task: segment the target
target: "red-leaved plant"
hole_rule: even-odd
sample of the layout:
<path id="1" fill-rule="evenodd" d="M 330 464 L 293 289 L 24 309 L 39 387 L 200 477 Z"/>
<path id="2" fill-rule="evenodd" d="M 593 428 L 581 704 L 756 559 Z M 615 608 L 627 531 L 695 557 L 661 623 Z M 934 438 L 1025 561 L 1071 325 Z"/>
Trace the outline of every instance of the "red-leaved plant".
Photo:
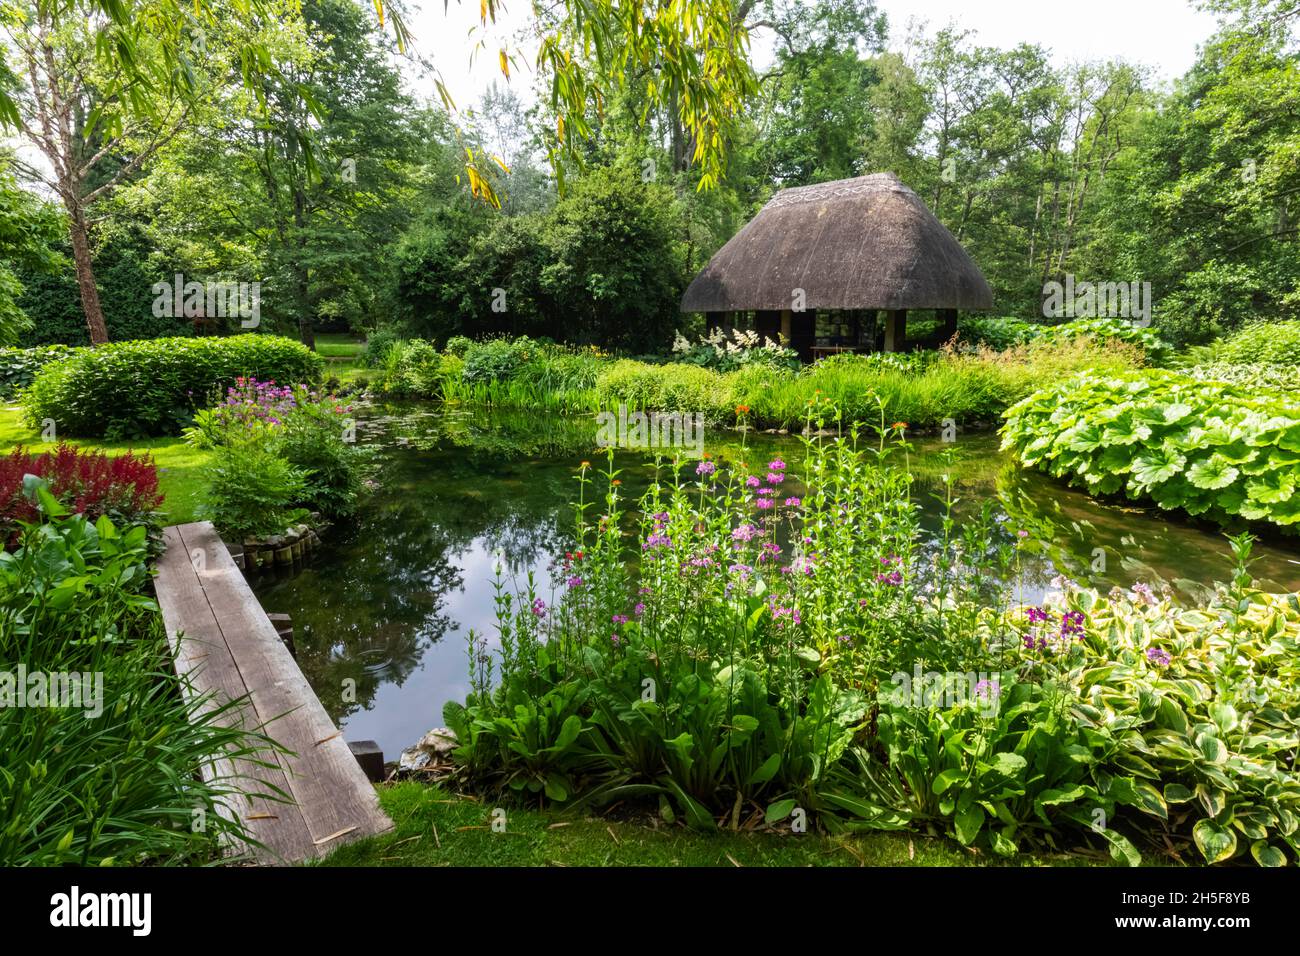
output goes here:
<path id="1" fill-rule="evenodd" d="M 23 476 L 30 474 L 46 479 L 52 494 L 74 512 L 84 514 L 93 521 L 105 514 L 120 527 L 131 524 L 153 524 L 164 497 L 159 491 L 157 469 L 150 455 L 130 453 L 114 456 L 61 444 L 53 452 L 33 454 L 20 447 L 0 459 L 0 543 L 12 545 L 17 535 L 19 522 L 39 522 L 37 504 L 23 494 Z"/>

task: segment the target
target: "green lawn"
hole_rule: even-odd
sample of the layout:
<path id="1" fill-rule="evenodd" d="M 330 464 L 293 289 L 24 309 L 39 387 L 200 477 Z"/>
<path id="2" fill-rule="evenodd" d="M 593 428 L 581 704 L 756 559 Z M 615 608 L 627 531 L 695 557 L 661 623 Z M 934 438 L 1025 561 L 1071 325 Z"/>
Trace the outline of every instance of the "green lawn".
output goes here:
<path id="1" fill-rule="evenodd" d="M 325 372 L 326 378 L 334 377 L 344 384 L 352 384 L 362 377 L 366 371 L 356 363 L 365 347 L 365 340 L 348 333 L 319 333 L 316 337 L 316 351 L 325 361 Z"/>
<path id="2" fill-rule="evenodd" d="M 355 357 L 365 348 L 365 339 L 348 333 L 317 333 L 315 337 L 316 352 L 324 358 Z"/>
<path id="3" fill-rule="evenodd" d="M 764 833 L 696 833 L 679 826 L 651 826 L 550 812 L 516 809 L 507 811 L 505 832 L 492 831 L 492 807 L 439 787 L 412 781 L 379 787 L 380 803 L 395 823 L 395 832 L 341 847 L 321 864 L 343 866 L 854 866 L 960 866 L 1007 865 L 1004 861 L 973 853 L 948 840 L 903 833 L 869 833 L 841 837 Z M 1010 865 L 1029 866 L 1109 864 L 1109 858 L 1069 854 L 1018 856 Z"/>
<path id="4" fill-rule="evenodd" d="M 198 474 L 199 470 L 209 459 L 211 452 L 193 448 L 177 437 L 115 442 L 87 439 L 70 440 L 68 444 L 119 454 L 127 451 L 146 452 L 152 455 L 159 471 L 160 487 L 165 497 L 166 524 L 182 523 L 195 520 L 195 510 L 202 499 L 203 483 Z M 54 443 L 41 441 L 39 430 L 30 428 L 23 423 L 20 407 L 14 405 L 0 406 L 0 454 L 6 454 L 15 447 L 21 445 L 32 451 L 52 450 Z"/>

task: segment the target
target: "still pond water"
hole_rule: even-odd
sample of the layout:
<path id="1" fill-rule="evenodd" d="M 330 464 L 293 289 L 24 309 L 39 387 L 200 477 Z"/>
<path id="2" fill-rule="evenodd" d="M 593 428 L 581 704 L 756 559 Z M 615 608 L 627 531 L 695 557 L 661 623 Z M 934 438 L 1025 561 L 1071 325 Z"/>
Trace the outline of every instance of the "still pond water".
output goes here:
<path id="1" fill-rule="evenodd" d="M 267 612 L 286 612 L 292 616 L 299 663 L 328 711 L 351 740 L 375 739 L 390 760 L 441 721 L 443 703 L 466 695 L 466 634 L 494 635 L 494 567 L 500 554 L 505 576 L 523 582 L 531 570 L 549 604 L 551 559 L 563 551 L 573 522 L 576 464 L 584 457 L 596 462 L 594 418 L 568 420 L 411 406 L 375 406 L 358 423 L 358 440 L 376 449 L 379 485 L 352 519 L 331 529 L 307 566 L 255 577 L 255 590 Z M 937 528 L 940 475 L 953 474 L 965 508 L 991 501 L 1005 528 L 1029 531 L 1023 594 L 1034 601 L 1058 571 L 1101 588 L 1153 580 L 1208 582 L 1225 579 L 1232 565 L 1222 535 L 1133 508 L 1099 504 L 1038 474 L 1023 472 L 999 450 L 995 434 L 961 435 L 955 443 L 918 439 L 910 461 L 921 484 L 915 497 L 927 529 Z M 1282 541 L 1256 547 L 1255 575 L 1276 590 L 1300 589 L 1300 545 Z M 750 436 L 748 461 L 782 456 L 796 472 L 803 446 L 796 437 Z M 644 453 L 618 452 L 624 491 L 634 500 L 648 483 L 652 462 Z M 739 454 L 739 434 L 719 429 L 705 434 L 705 451 L 723 459 Z"/>

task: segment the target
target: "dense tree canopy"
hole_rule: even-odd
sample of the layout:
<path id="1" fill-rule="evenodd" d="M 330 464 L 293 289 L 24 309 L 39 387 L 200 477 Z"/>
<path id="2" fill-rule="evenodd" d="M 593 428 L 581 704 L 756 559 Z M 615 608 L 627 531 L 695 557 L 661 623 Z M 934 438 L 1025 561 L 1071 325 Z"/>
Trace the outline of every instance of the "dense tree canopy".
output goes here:
<path id="1" fill-rule="evenodd" d="M 315 328 L 367 330 L 390 324 L 439 339 L 458 333 L 526 332 L 638 349 L 664 349 L 678 320 L 675 299 L 691 276 L 777 189 L 886 170 L 912 186 L 971 253 L 993 286 L 999 313 L 1041 318 L 1045 283 L 1064 278 L 1151 282 L 1156 321 L 1177 340 L 1198 341 L 1251 318 L 1293 318 L 1300 267 L 1291 197 L 1297 190 L 1295 101 L 1300 94 L 1297 0 L 1214 0 L 1223 23 L 1186 76 L 1162 86 L 1141 63 L 1062 61 L 1040 46 L 991 47 L 954 28 L 903 39 L 870 0 L 699 0 L 687 10 L 575 0 L 539 14 L 532 31 L 540 49 L 531 102 L 516 71 L 472 105 L 421 102 L 401 82 L 397 30 L 358 0 L 231 0 L 230 8 L 256 14 L 239 26 L 216 1 L 197 4 L 181 29 L 144 18 L 129 35 L 133 66 L 118 68 L 95 38 L 122 36 L 116 5 L 33 0 L 6 8 L 6 62 L 14 73 L 0 109 L 47 158 L 43 167 L 18 165 L 22 186 L 43 180 L 63 219 L 14 184 L 0 189 L 6 269 L 0 272 L 0 309 L 12 337 L 23 309 L 37 324 L 25 341 L 86 341 L 68 318 L 80 314 L 91 338 L 156 333 L 147 287 L 173 277 L 260 282 L 263 327 L 311 338 Z M 20 52 L 43 36 L 50 40 L 57 84 Z M 747 38 L 761 30 L 772 38 L 772 62 L 754 67 Z M 58 92 L 69 136 L 47 134 L 42 124 Z M 128 9 L 161 14 L 173 0 L 135 0 Z M 76 275 L 48 275 L 51 262 L 77 260 Z M 505 49 L 501 69 L 509 75 L 519 50 Z"/>

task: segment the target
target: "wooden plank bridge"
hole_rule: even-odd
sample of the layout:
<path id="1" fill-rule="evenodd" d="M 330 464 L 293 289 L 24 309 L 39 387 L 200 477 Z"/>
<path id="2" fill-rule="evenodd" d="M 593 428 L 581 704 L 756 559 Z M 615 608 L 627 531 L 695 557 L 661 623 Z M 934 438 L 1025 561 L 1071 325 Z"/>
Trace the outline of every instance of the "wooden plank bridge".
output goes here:
<path id="1" fill-rule="evenodd" d="M 261 846 L 230 847 L 231 851 L 271 864 L 295 863 L 322 856 L 343 843 L 389 830 L 393 824 L 380 809 L 374 789 L 269 620 L 210 521 L 165 528 L 166 551 L 159 562 L 156 589 L 178 674 L 189 676 L 190 692 L 197 696 L 212 694 L 215 702 L 241 701 L 225 719 L 265 734 L 288 750 L 288 754 L 267 750 L 256 759 L 229 759 L 205 770 L 207 777 L 221 776 L 241 792 L 222 811 L 240 817 Z M 291 800 L 271 798 L 277 789 Z"/>

